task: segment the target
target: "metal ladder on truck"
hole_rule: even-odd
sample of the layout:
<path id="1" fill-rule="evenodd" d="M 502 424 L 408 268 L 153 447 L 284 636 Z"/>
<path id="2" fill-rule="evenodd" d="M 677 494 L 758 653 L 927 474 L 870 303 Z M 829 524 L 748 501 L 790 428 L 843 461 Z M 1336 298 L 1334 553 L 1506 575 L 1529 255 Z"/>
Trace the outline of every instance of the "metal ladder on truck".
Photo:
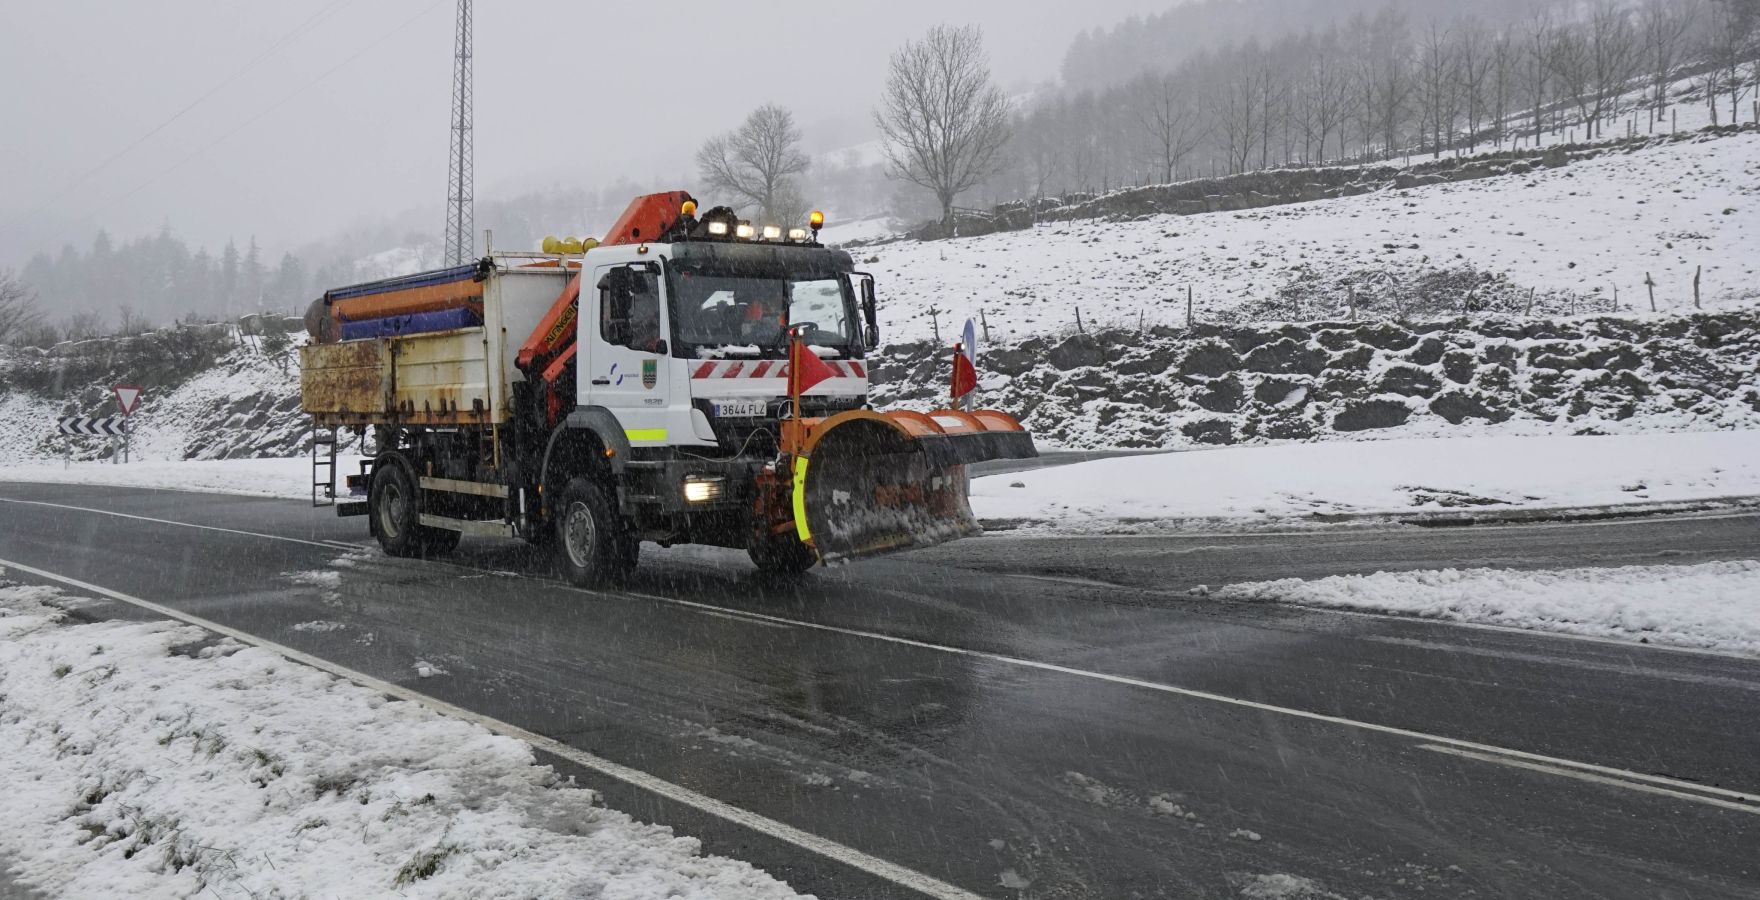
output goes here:
<path id="1" fill-rule="evenodd" d="M 336 505 L 336 471 L 338 451 L 338 434 L 335 428 L 321 428 L 314 426 L 310 448 L 312 467 L 312 507 L 327 507 Z"/>

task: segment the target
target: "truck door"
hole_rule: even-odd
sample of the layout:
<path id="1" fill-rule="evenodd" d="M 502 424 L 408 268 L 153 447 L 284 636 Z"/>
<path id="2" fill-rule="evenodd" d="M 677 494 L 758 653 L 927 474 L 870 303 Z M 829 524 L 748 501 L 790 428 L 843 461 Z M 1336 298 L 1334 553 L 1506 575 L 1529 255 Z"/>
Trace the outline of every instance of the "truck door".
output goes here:
<path id="1" fill-rule="evenodd" d="M 596 267 L 592 293 L 583 292 L 581 325 L 583 332 L 590 332 L 585 353 L 576 361 L 582 404 L 604 406 L 617 416 L 633 446 L 662 446 L 668 443 L 666 416 L 671 392 L 664 283 L 658 263 L 646 262 Z"/>

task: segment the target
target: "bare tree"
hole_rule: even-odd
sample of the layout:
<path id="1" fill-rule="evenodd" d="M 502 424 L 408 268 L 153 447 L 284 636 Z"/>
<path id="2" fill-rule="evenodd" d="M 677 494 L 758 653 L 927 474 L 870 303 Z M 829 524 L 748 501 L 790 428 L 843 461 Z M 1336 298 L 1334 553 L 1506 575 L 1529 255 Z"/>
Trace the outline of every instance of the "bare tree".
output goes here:
<path id="1" fill-rule="evenodd" d="M 1642 38 L 1644 62 L 1651 72 L 1651 99 L 1652 121 L 1659 121 L 1668 107 L 1668 89 L 1675 69 L 1686 46 L 1686 38 L 1694 24 L 1697 5 L 1679 4 L 1666 0 L 1647 0 L 1641 10 L 1639 30 Z"/>
<path id="2" fill-rule="evenodd" d="M 79 312 L 68 317 L 61 328 L 64 339 L 71 341 L 79 341 L 88 340 L 102 336 L 105 330 L 102 317 L 95 312 Z"/>
<path id="3" fill-rule="evenodd" d="M 1613 116 L 1617 111 L 1614 106 L 1630 81 L 1636 76 L 1639 58 L 1637 36 L 1632 24 L 1630 12 L 1625 6 L 1603 0 L 1591 9 L 1587 25 L 1586 45 L 1590 93 L 1592 97 L 1592 106 L 1585 114 L 1585 125 L 1588 136 L 1599 136 L 1603 119 Z"/>
<path id="4" fill-rule="evenodd" d="M 738 208 L 755 207 L 767 222 L 795 221 L 800 194 L 792 178 L 807 170 L 810 160 L 799 148 L 801 136 L 790 111 L 774 104 L 766 104 L 753 111 L 739 128 L 708 140 L 698 152 L 697 161 L 701 176 L 712 189 L 732 195 Z M 786 198 L 792 199 L 790 203 L 779 202 Z"/>
<path id="5" fill-rule="evenodd" d="M 1588 114 L 1592 81 L 1590 55 L 1587 38 L 1582 34 L 1570 28 L 1555 29 L 1548 53 L 1548 63 L 1556 84 L 1559 98 L 1570 102 L 1586 120 Z"/>
<path id="6" fill-rule="evenodd" d="M 885 93 L 875 115 L 892 175 L 932 191 L 942 210 L 943 222 L 952 232 L 954 199 L 1000 169 L 1009 126 L 1008 104 L 1000 89 L 992 83 L 980 28 L 935 26 L 921 40 L 909 42 L 892 56 Z"/>
<path id="7" fill-rule="evenodd" d="M 1433 156 L 1440 157 L 1446 138 L 1451 143 L 1454 121 L 1456 89 L 1460 79 L 1457 74 L 1457 61 L 1449 30 L 1441 28 L 1433 19 L 1420 37 L 1417 55 L 1419 78 L 1418 94 L 1420 117 L 1420 128 L 1430 131 Z"/>
<path id="8" fill-rule="evenodd" d="M 1488 112 L 1492 125 L 1494 141 L 1501 146 L 1504 139 L 1505 122 L 1510 113 L 1517 82 L 1517 66 L 1520 55 L 1513 36 L 1509 30 L 1502 30 L 1493 37 L 1489 46 L 1490 66 L 1487 92 Z"/>
<path id="9" fill-rule="evenodd" d="M 1173 183 L 1180 164 L 1206 135 L 1200 108 L 1192 94 L 1189 71 L 1179 73 L 1147 74 L 1132 82 L 1132 117 L 1141 135 L 1145 139 L 1156 168 L 1156 176 L 1163 183 Z"/>
<path id="10" fill-rule="evenodd" d="M 24 333 L 33 329 L 42 323 L 42 314 L 37 307 L 35 294 L 16 278 L 11 269 L 0 270 L 0 344 L 12 343 L 20 339 Z"/>
<path id="11" fill-rule="evenodd" d="M 1327 136 L 1336 132 L 1338 136 L 1338 157 L 1345 158 L 1345 122 L 1349 114 L 1354 88 L 1351 70 L 1341 50 L 1336 33 L 1331 33 L 1315 48 L 1297 93 L 1297 121 L 1304 138 L 1304 162 L 1308 159 L 1310 146 L 1316 163 L 1325 162 Z"/>
<path id="12" fill-rule="evenodd" d="M 1262 119 L 1267 115 L 1264 104 L 1267 94 L 1259 82 L 1266 70 L 1255 62 L 1243 61 L 1239 64 L 1216 72 L 1216 79 L 1209 87 L 1212 117 L 1230 173 L 1245 172 L 1250 162 L 1255 141 L 1262 128 Z M 1250 41 L 1237 52 L 1240 57 L 1257 56 L 1262 53 L 1256 42 Z"/>
<path id="13" fill-rule="evenodd" d="M 1730 105 L 1730 124 L 1738 123 L 1740 116 L 1740 100 L 1751 84 L 1742 71 L 1743 65 L 1751 60 L 1755 51 L 1754 43 L 1760 31 L 1760 0 L 1713 0 L 1712 19 L 1706 33 L 1705 55 L 1717 74 L 1716 81 L 1727 94 Z M 1717 124 L 1715 101 L 1711 101 L 1712 123 Z M 1714 93 L 1708 83 L 1708 95 Z"/>
<path id="14" fill-rule="evenodd" d="M 1529 19 L 1524 30 L 1521 52 L 1520 79 L 1523 94 L 1531 108 L 1533 135 L 1536 146 L 1542 140 L 1544 105 L 1551 96 L 1553 66 L 1551 53 L 1554 43 L 1555 30 L 1548 17 L 1538 14 Z"/>
<path id="15" fill-rule="evenodd" d="M 1465 17 L 1454 28 L 1454 54 L 1459 75 L 1459 95 L 1465 106 L 1465 135 L 1469 143 L 1476 148 L 1481 117 L 1487 105 L 1487 91 L 1495 58 L 1497 38 L 1488 31 L 1482 23 L 1471 17 Z"/>

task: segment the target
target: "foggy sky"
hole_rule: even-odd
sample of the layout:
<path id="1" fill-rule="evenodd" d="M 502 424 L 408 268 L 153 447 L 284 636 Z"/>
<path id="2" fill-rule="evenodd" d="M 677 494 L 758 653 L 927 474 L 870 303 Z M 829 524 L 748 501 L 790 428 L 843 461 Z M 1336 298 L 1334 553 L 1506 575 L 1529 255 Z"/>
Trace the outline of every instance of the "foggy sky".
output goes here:
<path id="1" fill-rule="evenodd" d="M 385 215 L 444 202 L 455 0 L 157 0 L 151 3 L 90 0 L 9 0 L 0 6 L 0 111 L 7 139 L 0 141 L 0 267 L 21 265 L 29 253 L 72 243 L 83 250 L 101 225 L 119 239 L 169 226 L 180 238 L 215 249 L 234 237 L 242 246 L 253 233 L 271 254 Z M 676 175 L 695 188 L 693 153 L 705 136 L 733 127 L 755 104 L 772 101 L 794 108 L 811 151 L 826 151 L 872 138 L 870 115 L 892 50 L 937 23 L 982 25 L 997 79 L 1012 92 L 1055 78 L 1066 47 L 1079 30 L 1166 8 L 1173 0 L 889 2 L 550 3 L 480 0 L 476 3 L 475 118 L 476 193 L 479 200 L 555 183 L 596 186 L 619 176 Z M 60 198 L 61 188 L 223 82 L 218 93 Z M 224 79 L 317 14 L 318 21 L 231 83 Z"/>

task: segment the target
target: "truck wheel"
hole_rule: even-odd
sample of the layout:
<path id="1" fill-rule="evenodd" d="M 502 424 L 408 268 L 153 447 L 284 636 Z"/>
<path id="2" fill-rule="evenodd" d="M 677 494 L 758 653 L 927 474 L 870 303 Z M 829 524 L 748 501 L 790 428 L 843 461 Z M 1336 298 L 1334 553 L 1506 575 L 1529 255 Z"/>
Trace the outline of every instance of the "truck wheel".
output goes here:
<path id="1" fill-rule="evenodd" d="M 567 485 L 557 509 L 555 524 L 555 542 L 559 567 L 569 582 L 580 587 L 602 587 L 622 581 L 636 566 L 639 544 L 604 488 L 584 478 L 575 478 Z"/>
<path id="2" fill-rule="evenodd" d="M 419 557 L 424 551 L 424 530 L 419 523 L 419 494 L 413 481 L 403 466 L 389 460 L 374 467 L 374 475 L 369 494 L 369 512 L 374 532 L 387 555 L 399 557 Z"/>
<path id="3" fill-rule="evenodd" d="M 805 572 L 817 562 L 816 553 L 791 532 L 760 538 L 748 548 L 748 555 L 760 571 L 771 574 L 794 575 Z"/>

